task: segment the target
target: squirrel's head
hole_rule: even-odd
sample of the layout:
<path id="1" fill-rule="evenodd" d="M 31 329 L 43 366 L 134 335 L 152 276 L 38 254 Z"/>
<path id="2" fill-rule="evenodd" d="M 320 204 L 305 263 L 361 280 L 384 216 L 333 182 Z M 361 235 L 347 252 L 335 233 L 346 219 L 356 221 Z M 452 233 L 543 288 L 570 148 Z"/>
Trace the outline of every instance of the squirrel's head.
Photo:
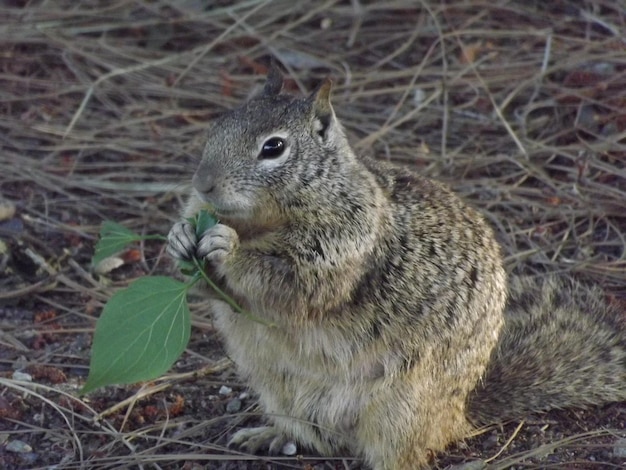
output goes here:
<path id="1" fill-rule="evenodd" d="M 240 107 L 217 118 L 211 126 L 201 162 L 193 178 L 193 185 L 198 197 L 211 206 L 218 217 L 232 221 L 270 223 L 282 217 L 290 206 L 302 205 L 302 197 L 314 190 L 323 198 L 324 188 L 335 174 L 343 175 L 342 167 L 349 164 L 354 158 L 330 102 L 331 82 L 327 78 L 310 96 L 300 99 L 281 93 L 283 81 L 280 71 L 276 67 L 272 67 L 262 92 Z"/>

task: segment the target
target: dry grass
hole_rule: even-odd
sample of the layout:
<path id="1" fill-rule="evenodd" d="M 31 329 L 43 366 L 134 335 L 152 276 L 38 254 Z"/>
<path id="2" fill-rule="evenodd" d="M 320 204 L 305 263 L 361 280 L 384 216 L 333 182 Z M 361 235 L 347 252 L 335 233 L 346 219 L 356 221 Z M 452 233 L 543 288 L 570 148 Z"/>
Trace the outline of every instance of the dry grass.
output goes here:
<path id="1" fill-rule="evenodd" d="M 525 272 L 566 271 L 605 285 L 608 293 L 626 293 L 626 41 L 626 10 L 614 0 L 535 2 L 431 1 L 273 1 L 209 2 L 215 6 L 202 9 L 202 1 L 10 1 L 0 6 L 0 196 L 17 204 L 16 218 L 0 223 L 0 235 L 14 254 L 28 247 L 40 260 L 33 266 L 0 253 L 0 268 L 12 276 L 0 279 L 0 321 L 6 333 L 0 339 L 0 367 L 12 371 L 17 357 L 26 364 L 47 364 L 64 370 L 74 380 L 84 372 L 90 329 L 109 288 L 89 274 L 89 258 L 100 221 L 108 217 L 139 231 L 166 233 L 176 215 L 202 145 L 204 129 L 212 117 L 242 101 L 262 81 L 270 55 L 278 58 L 288 71 L 290 90 L 307 92 L 326 74 L 334 78 L 334 105 L 359 149 L 415 167 L 423 173 L 445 181 L 489 216 L 506 251 L 508 268 Z M 67 426 L 53 431 L 18 417 L 0 423 L 0 428 L 26 436 L 49 432 L 72 442 L 71 458 L 57 468 L 79 468 L 83 460 L 92 459 L 89 468 L 125 468 L 130 467 L 171 468 L 200 459 L 217 467 L 232 456 L 217 455 L 203 434 L 201 423 L 190 418 L 184 426 L 180 455 L 173 457 L 167 421 L 129 432 L 108 424 L 95 429 L 86 422 L 96 411 L 87 412 L 71 394 L 53 392 L 4 381 L 0 399 L 26 392 L 29 405 L 53 409 Z M 159 246 L 149 244 L 141 249 L 141 260 L 116 279 L 115 286 L 139 274 L 171 270 Z M 56 311 L 53 340 L 47 341 L 46 319 L 39 325 L 32 316 L 46 308 Z M 54 350 L 55 341 L 82 341 L 71 356 Z M 104 449 L 99 453 L 82 445 L 95 432 Z M 38 350 L 23 328 L 44 339 Z"/>

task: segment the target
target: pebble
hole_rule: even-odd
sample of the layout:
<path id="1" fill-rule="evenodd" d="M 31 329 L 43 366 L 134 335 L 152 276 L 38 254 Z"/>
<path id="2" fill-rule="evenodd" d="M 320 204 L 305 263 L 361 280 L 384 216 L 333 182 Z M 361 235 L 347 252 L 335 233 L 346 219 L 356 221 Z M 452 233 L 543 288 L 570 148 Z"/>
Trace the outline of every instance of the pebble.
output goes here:
<path id="1" fill-rule="evenodd" d="M 15 204 L 12 202 L 1 197 L 0 198 L 0 221 L 11 219 L 15 214 Z"/>
<path id="2" fill-rule="evenodd" d="M 482 470 L 488 467 L 485 461 L 480 460 L 476 460 L 460 464 L 451 466 L 448 470 Z"/>
<path id="3" fill-rule="evenodd" d="M 218 393 L 221 395 L 227 395 L 231 393 L 232 392 L 232 388 L 222 385 Z"/>
<path id="4" fill-rule="evenodd" d="M 94 268 L 94 272 L 99 275 L 104 275 L 108 274 L 112 271 L 124 265 L 125 264 L 123 259 L 116 256 L 112 256 L 107 258 L 102 259 Z"/>
<path id="5" fill-rule="evenodd" d="M 27 469 L 28 468 L 32 468 L 39 458 L 40 457 L 38 453 L 32 452 L 27 452 L 23 453 L 20 453 L 19 456 L 21 463 L 25 465 Z M 47 467 L 50 468 L 52 467 Z"/>
<path id="6" fill-rule="evenodd" d="M 229 413 L 236 413 L 240 411 L 242 407 L 242 403 L 240 399 L 236 398 L 234 398 L 227 403 L 226 407 L 226 411 Z"/>
<path id="7" fill-rule="evenodd" d="M 618 439 L 615 443 L 613 447 L 613 455 L 618 458 L 626 458 L 626 439 Z"/>
<path id="8" fill-rule="evenodd" d="M 288 456 L 292 456 L 296 454 L 297 452 L 297 448 L 296 444 L 292 441 L 288 441 L 288 442 L 284 444 L 281 450 L 281 454 Z"/>
<path id="9" fill-rule="evenodd" d="M 485 439 L 483 443 L 482 444 L 483 450 L 489 450 L 493 449 L 499 444 L 498 440 L 498 436 L 497 434 L 493 434 L 486 439 Z"/>
<path id="10" fill-rule="evenodd" d="M 12 375 L 12 379 L 15 380 L 23 381 L 28 382 L 32 382 L 32 377 L 30 374 L 18 371 L 14 371 Z"/>
<path id="11" fill-rule="evenodd" d="M 32 447 L 28 444 L 20 440 L 12 440 L 5 445 L 5 450 L 9 452 L 20 453 L 28 453 L 33 451 Z"/>

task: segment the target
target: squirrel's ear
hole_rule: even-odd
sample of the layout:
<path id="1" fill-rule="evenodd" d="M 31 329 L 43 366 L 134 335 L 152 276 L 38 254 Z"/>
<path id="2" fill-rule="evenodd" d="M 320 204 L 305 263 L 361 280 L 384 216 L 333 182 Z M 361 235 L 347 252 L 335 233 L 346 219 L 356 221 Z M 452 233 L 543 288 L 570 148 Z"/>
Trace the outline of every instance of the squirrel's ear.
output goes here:
<path id="1" fill-rule="evenodd" d="M 327 77 L 314 91 L 309 98 L 313 103 L 314 108 L 317 112 L 322 113 L 333 114 L 333 109 L 331 103 L 330 98 L 332 87 L 332 81 Z"/>
<path id="2" fill-rule="evenodd" d="M 275 96 L 279 94 L 282 88 L 283 84 L 283 78 L 282 73 L 274 60 L 271 61 L 269 72 L 263 90 L 263 94 L 269 96 Z"/>
<path id="3" fill-rule="evenodd" d="M 330 96 L 332 88 L 332 82 L 330 79 L 326 78 L 309 97 L 313 113 L 318 123 L 319 129 L 317 129 L 317 133 L 323 138 L 325 138 L 331 125 L 335 119 L 334 111 L 330 100 Z"/>

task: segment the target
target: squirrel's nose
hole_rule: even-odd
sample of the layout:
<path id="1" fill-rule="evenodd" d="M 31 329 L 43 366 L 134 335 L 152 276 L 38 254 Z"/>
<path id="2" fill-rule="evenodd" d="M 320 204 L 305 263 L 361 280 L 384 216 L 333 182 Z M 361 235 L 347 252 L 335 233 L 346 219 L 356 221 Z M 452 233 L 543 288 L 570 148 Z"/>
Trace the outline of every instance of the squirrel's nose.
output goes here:
<path id="1" fill-rule="evenodd" d="M 199 192 L 205 194 L 211 193 L 214 189 L 215 185 L 215 178 L 211 174 L 208 168 L 202 165 L 197 169 L 192 179 L 192 183 L 194 188 Z"/>

